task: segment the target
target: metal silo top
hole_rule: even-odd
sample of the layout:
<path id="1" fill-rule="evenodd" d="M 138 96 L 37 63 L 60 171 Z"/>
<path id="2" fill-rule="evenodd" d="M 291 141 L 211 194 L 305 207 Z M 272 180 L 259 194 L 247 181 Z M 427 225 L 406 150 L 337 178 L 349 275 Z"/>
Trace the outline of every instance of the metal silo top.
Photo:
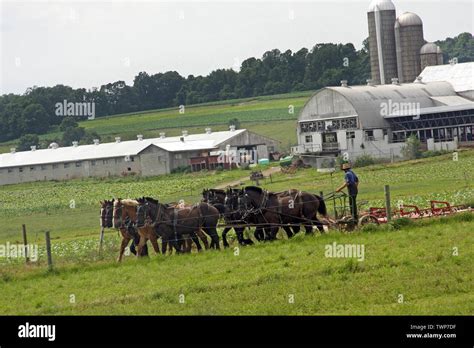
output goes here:
<path id="1" fill-rule="evenodd" d="M 373 0 L 370 4 L 368 10 L 368 12 L 384 11 L 389 10 L 395 10 L 395 7 L 391 0 Z"/>
<path id="2" fill-rule="evenodd" d="M 422 26 L 423 24 L 421 18 L 417 15 L 413 13 L 409 12 L 405 12 L 400 16 L 396 19 L 395 27 L 402 26 L 402 27 L 411 26 Z"/>
<path id="3" fill-rule="evenodd" d="M 437 45 L 433 43 L 426 43 L 426 44 L 422 46 L 420 50 L 420 54 L 427 54 L 440 53 L 441 51 Z"/>

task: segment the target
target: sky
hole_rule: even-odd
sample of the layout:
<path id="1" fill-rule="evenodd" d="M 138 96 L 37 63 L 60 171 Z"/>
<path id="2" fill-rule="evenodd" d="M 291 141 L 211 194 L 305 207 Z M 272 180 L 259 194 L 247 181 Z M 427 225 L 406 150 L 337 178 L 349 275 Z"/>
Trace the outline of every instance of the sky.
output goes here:
<path id="1" fill-rule="evenodd" d="M 353 43 L 358 50 L 368 34 L 366 13 L 370 0 L 294 1 L 132 1 L 123 0 L 93 1 L 34 1 L 0 0 L 0 94 L 12 93 L 21 94 L 29 87 L 61 84 L 87 89 L 120 80 L 132 85 L 134 77 L 142 70 L 152 74 L 173 70 L 185 77 L 189 75 L 206 75 L 217 68 L 239 68 L 241 62 L 250 57 L 261 57 L 264 52 L 275 48 L 296 51 L 303 47 L 310 49 L 317 43 Z M 474 32 L 474 0 L 393 0 L 397 10 L 397 16 L 407 11 L 416 13 L 423 19 L 425 40 L 432 41 L 455 36 L 462 32 Z"/>

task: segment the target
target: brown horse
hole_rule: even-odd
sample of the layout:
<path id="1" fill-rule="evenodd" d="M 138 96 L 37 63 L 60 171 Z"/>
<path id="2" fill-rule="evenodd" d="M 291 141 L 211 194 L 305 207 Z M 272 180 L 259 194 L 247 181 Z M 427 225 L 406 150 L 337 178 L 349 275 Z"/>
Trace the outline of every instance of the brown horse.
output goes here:
<path id="1" fill-rule="evenodd" d="M 241 190 L 239 196 L 246 211 L 250 215 L 256 220 L 256 223 L 262 225 L 265 232 L 265 240 L 271 240 L 275 239 L 279 226 L 283 227 L 290 237 L 288 224 L 296 225 L 303 224 L 307 233 L 312 233 L 312 226 L 316 225 L 321 232 L 323 227 L 317 218 L 318 212 L 326 218 L 328 217 L 324 200 L 320 197 L 310 193 L 302 191 L 293 190 L 277 193 L 270 192 L 254 186 L 248 186 Z"/>
<path id="2" fill-rule="evenodd" d="M 181 246 L 185 240 L 191 238 L 195 243 L 199 250 L 202 250 L 196 233 L 202 229 L 202 230 L 211 237 L 211 248 L 219 249 L 219 239 L 216 228 L 219 217 L 219 213 L 217 209 L 206 203 L 199 203 L 193 206 L 185 206 L 181 205 L 175 206 L 160 203 L 155 200 L 147 200 L 146 204 L 141 204 L 138 209 L 139 222 L 147 220 L 151 225 L 155 227 L 155 232 L 161 237 L 163 241 L 171 244 L 178 253 L 185 251 L 190 251 L 189 245 L 183 250 Z M 166 251 L 166 244 L 163 244 L 163 255 Z"/>
<path id="3" fill-rule="evenodd" d="M 158 203 L 158 201 L 150 197 L 142 197 L 137 200 L 138 202 L 136 219 L 136 223 L 138 228 L 138 232 L 140 236 L 140 241 L 138 244 L 138 250 L 139 252 L 148 238 L 152 243 L 157 240 L 158 236 L 153 226 L 151 226 L 151 219 L 147 219 L 147 213 L 148 209 L 155 209 Z M 180 246 L 185 251 L 191 251 L 192 240 L 188 234 L 180 244 Z M 204 245 L 205 249 L 209 249 L 209 243 L 206 235 L 199 229 L 196 232 L 197 236 L 200 238 Z M 169 241 L 162 238 L 162 250 L 164 254 L 169 246 L 170 253 L 172 250 L 171 245 Z M 189 205 L 177 203 L 168 204 L 171 207 L 190 207 Z M 196 244 L 198 250 L 201 250 L 201 245 L 197 239 Z"/>
<path id="4" fill-rule="evenodd" d="M 136 219 L 136 208 L 138 205 L 138 201 L 131 199 L 120 199 L 120 198 L 113 201 L 113 227 L 119 230 L 122 236 L 122 239 L 119 253 L 118 262 L 122 261 L 124 252 L 130 241 L 132 240 L 135 245 L 139 245 L 139 236 L 138 232 L 133 224 Z M 142 248 L 137 253 L 137 255 L 142 256 L 147 255 L 147 249 Z M 159 246 L 155 241 L 151 241 L 155 252 L 159 253 Z M 146 244 L 145 240 L 144 244 Z"/>

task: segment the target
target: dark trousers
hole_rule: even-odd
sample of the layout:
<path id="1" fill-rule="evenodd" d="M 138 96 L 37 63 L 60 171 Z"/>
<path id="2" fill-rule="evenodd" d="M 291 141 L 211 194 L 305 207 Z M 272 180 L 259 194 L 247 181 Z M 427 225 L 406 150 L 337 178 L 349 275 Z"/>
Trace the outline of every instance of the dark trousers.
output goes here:
<path id="1" fill-rule="evenodd" d="M 358 220 L 357 203 L 356 204 L 357 193 L 355 194 L 349 195 L 349 200 L 350 210 L 352 217 L 356 220 Z"/>

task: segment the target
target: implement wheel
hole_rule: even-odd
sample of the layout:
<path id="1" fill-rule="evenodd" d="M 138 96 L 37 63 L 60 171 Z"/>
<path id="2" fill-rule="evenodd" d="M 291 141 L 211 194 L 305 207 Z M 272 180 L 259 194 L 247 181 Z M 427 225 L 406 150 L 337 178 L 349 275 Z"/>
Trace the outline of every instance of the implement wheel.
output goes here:
<path id="1" fill-rule="evenodd" d="M 380 224 L 376 216 L 369 214 L 367 214 L 360 217 L 358 223 L 359 226 L 363 226 L 369 224 L 373 224 L 378 225 Z"/>

